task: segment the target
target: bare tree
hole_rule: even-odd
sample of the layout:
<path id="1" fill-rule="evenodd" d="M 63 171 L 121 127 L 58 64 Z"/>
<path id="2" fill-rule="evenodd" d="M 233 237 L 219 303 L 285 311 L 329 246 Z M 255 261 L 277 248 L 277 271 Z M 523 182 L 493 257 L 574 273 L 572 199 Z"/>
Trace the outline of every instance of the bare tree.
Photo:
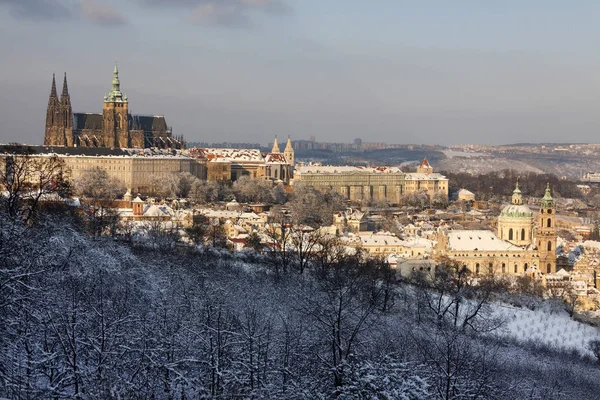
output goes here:
<path id="1" fill-rule="evenodd" d="M 87 170 L 75 181 L 75 191 L 84 198 L 88 206 L 87 220 L 90 224 L 90 231 L 96 236 L 104 234 L 107 227 L 112 227 L 111 231 L 116 231 L 118 219 L 118 213 L 113 204 L 115 200 L 125 192 L 125 188 L 122 182 L 117 179 L 110 177 L 104 169 L 98 168 Z"/>
<path id="2" fill-rule="evenodd" d="M 70 194 L 70 186 L 68 182 L 68 173 L 63 160 L 56 156 L 37 156 L 27 151 L 23 151 L 20 147 L 15 149 L 14 154 L 9 153 L 0 156 L 0 187 L 5 191 L 5 195 L 0 196 L 3 208 L 10 217 L 19 217 L 28 222 L 34 218 L 39 208 L 40 200 L 45 196 L 62 196 Z"/>

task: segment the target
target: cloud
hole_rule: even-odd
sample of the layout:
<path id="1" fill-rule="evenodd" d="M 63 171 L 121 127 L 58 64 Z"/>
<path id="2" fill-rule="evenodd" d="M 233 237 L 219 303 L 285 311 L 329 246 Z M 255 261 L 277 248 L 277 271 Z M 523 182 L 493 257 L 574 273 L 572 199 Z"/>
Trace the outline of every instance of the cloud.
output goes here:
<path id="1" fill-rule="evenodd" d="M 187 19 L 190 22 L 200 24 L 211 24 L 225 27 L 248 28 L 255 26 L 251 17 L 251 13 L 261 13 L 271 15 L 285 15 L 292 12 L 292 7 L 283 0 L 138 0 L 143 4 L 153 6 L 176 7 L 187 8 L 190 14 Z"/>
<path id="2" fill-rule="evenodd" d="M 124 25 L 128 22 L 125 16 L 110 6 L 105 4 L 102 4 L 94 0 L 82 0 L 81 5 L 81 9 L 82 15 L 93 23 L 104 26 L 115 26 Z"/>
<path id="3" fill-rule="evenodd" d="M 11 14 L 15 17 L 21 19 L 44 20 L 54 20 L 67 19 L 73 17 L 73 10 L 72 3 L 60 0 L 0 0 L 0 6 L 5 6 L 9 8 Z"/>

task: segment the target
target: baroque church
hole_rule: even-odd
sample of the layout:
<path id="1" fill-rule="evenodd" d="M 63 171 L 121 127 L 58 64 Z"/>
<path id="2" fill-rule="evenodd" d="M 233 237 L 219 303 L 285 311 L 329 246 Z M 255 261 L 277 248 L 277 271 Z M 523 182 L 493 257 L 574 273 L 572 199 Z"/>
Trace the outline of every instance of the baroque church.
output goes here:
<path id="1" fill-rule="evenodd" d="M 555 222 L 555 203 L 548 183 L 544 194 L 539 203 L 539 212 L 536 223 L 534 214 L 528 206 L 524 204 L 521 192 L 517 181 L 516 187 L 512 195 L 511 203 L 503 208 L 498 218 L 497 225 L 497 232 L 486 230 L 457 230 L 441 233 L 438 242 L 438 256 L 455 260 L 465 266 L 474 274 L 501 274 L 538 276 L 542 274 L 556 274 L 556 250 L 557 236 Z"/>
<path id="2" fill-rule="evenodd" d="M 172 130 L 167 124 L 163 116 L 133 115 L 129 113 L 129 105 L 127 96 L 121 92 L 118 68 L 116 63 L 113 74 L 112 89 L 109 94 L 104 97 L 103 113 L 73 113 L 67 82 L 67 78 L 65 74 L 61 97 L 57 95 L 55 77 L 53 76 L 51 91 L 47 109 L 44 146 L 84 147 L 127 148 L 145 148 L 182 149 L 186 145 L 182 136 L 173 136 Z"/>

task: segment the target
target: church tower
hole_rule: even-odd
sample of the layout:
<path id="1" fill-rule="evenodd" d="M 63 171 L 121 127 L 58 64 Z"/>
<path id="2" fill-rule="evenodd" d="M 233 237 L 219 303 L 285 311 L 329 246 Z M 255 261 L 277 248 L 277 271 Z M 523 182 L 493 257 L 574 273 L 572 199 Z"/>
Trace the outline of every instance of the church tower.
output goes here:
<path id="1" fill-rule="evenodd" d="M 62 120 L 61 104 L 57 94 L 55 78 L 54 73 L 53 76 L 52 83 L 47 110 L 45 132 L 44 145 L 49 146 L 64 146 L 66 144 Z"/>
<path id="2" fill-rule="evenodd" d="M 284 156 L 286 160 L 290 165 L 292 168 L 295 165 L 294 150 L 292 146 L 291 140 L 289 135 L 288 134 L 288 138 L 284 152 Z"/>
<path id="3" fill-rule="evenodd" d="M 281 153 L 280 150 L 278 143 L 277 135 L 276 134 L 273 145 L 271 152 L 272 153 L 277 154 Z"/>
<path id="4" fill-rule="evenodd" d="M 63 88 L 60 100 L 61 112 L 60 124 L 64 133 L 65 139 L 65 145 L 71 147 L 73 146 L 73 118 L 72 107 L 69 95 L 66 72 L 64 76 Z"/>
<path id="5" fill-rule="evenodd" d="M 540 203 L 540 213 L 538 217 L 538 225 L 536 234 L 540 263 L 540 271 L 546 273 L 556 273 L 556 241 L 557 237 L 555 223 L 555 202 L 551 195 L 550 186 L 548 182 L 545 193 Z"/>
<path id="6" fill-rule="evenodd" d="M 117 64 L 115 63 L 113 74 L 112 89 L 110 93 L 104 98 L 103 117 L 103 126 L 102 143 L 98 146 L 109 147 L 119 147 L 126 148 L 131 147 L 129 132 L 129 124 L 128 101 L 127 96 L 122 93 L 120 89 L 120 83 Z"/>

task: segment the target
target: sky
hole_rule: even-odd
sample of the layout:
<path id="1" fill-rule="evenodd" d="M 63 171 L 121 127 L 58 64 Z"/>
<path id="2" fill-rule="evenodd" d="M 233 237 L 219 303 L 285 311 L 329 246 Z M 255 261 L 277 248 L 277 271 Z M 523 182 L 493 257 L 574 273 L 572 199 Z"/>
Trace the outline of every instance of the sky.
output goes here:
<path id="1" fill-rule="evenodd" d="M 164 115 L 174 134 L 183 134 L 188 141 L 269 143 L 274 136 L 335 142 L 351 142 L 355 137 L 367 142 L 430 144 L 501 144 L 527 142 L 600 142 L 600 0 L 526 0 L 483 1 L 479 0 L 193 0 L 0 0 L 0 142 L 42 143 L 47 102 L 54 72 L 61 91 L 63 72 L 67 73 L 74 112 L 102 112 L 103 96 L 110 90 L 113 64 L 118 61 L 122 89 L 129 97 L 130 113 Z"/>

